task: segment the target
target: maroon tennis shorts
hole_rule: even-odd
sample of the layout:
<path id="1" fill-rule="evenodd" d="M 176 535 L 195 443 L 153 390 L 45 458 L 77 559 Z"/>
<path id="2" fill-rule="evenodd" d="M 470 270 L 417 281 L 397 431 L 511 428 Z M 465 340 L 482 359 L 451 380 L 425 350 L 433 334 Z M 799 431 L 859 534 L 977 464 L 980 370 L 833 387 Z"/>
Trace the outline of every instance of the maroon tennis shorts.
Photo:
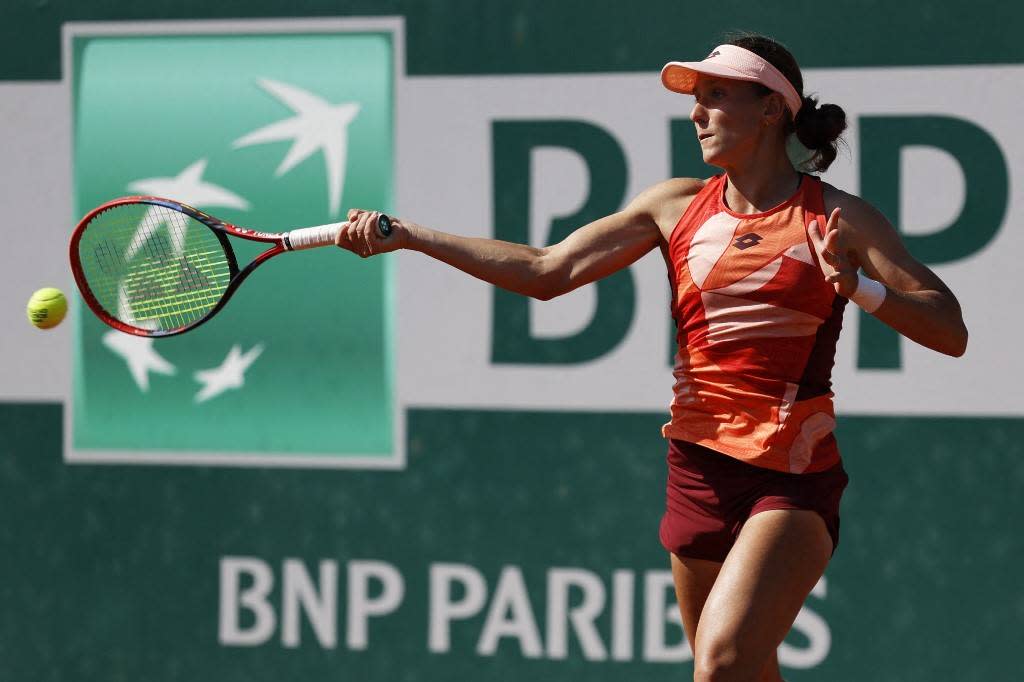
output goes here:
<path id="1" fill-rule="evenodd" d="M 669 440 L 666 510 L 660 525 L 660 541 L 667 550 L 680 556 L 722 562 L 730 550 L 746 520 L 760 511 L 779 509 L 798 509 L 815 511 L 822 517 L 833 542 L 833 554 L 839 539 L 839 503 L 848 478 L 841 462 L 826 471 L 804 474 L 792 474 L 755 466 L 696 444 L 675 440 Z"/>

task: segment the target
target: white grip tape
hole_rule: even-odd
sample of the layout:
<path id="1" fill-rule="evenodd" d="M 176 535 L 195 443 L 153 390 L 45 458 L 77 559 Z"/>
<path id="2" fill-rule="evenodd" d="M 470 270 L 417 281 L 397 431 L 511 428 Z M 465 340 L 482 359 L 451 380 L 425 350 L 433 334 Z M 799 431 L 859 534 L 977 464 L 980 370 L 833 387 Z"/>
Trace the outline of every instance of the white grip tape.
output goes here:
<path id="1" fill-rule="evenodd" d="M 289 231 L 287 235 L 292 250 L 300 250 L 325 246 L 334 245 L 336 238 L 343 226 L 348 224 L 343 222 L 297 229 Z"/>

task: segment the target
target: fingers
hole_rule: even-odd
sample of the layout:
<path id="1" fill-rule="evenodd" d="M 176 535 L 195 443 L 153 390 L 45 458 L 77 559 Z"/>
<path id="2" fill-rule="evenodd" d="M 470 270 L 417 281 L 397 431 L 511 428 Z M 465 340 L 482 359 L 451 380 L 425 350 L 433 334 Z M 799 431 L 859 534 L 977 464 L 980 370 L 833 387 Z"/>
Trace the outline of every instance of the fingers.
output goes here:
<path id="1" fill-rule="evenodd" d="M 350 233 L 351 225 L 350 221 L 342 223 L 338 233 L 335 238 L 335 245 L 346 250 L 351 250 L 351 235 Z"/>
<path id="2" fill-rule="evenodd" d="M 362 240 L 362 249 L 361 256 L 367 257 L 375 253 L 375 228 L 378 212 L 363 214 L 360 218 L 360 233 Z"/>
<path id="3" fill-rule="evenodd" d="M 839 228 L 839 219 L 842 211 L 838 207 L 833 210 L 826 223 L 824 234 L 819 230 L 818 220 L 812 220 L 807 229 L 808 236 L 821 261 L 837 269 L 844 271 L 848 268 L 848 261 L 842 235 Z"/>
<path id="4" fill-rule="evenodd" d="M 354 210 L 349 212 L 356 214 L 350 218 L 351 227 L 349 232 L 351 247 L 351 251 L 363 258 L 368 257 L 373 254 L 372 245 L 366 236 L 367 224 L 374 214 L 373 212 L 358 210 Z"/>
<path id="5" fill-rule="evenodd" d="M 335 241 L 336 245 L 364 258 L 389 250 L 382 242 L 377 227 L 380 212 L 357 209 L 350 209 L 347 214 L 348 222 L 344 224 Z"/>
<path id="6" fill-rule="evenodd" d="M 827 221 L 824 237 L 824 250 L 828 255 L 843 254 L 846 250 L 839 227 L 839 220 L 841 213 L 841 209 L 837 206 L 832 212 Z"/>
<path id="7" fill-rule="evenodd" d="M 840 209 L 836 208 L 828 218 L 823 235 L 817 220 L 813 220 L 808 224 L 807 231 L 808 237 L 818 256 L 819 265 L 826 282 L 834 286 L 837 293 L 844 296 L 849 296 L 856 290 L 857 282 L 858 263 L 846 247 L 839 227 Z"/>
<path id="8" fill-rule="evenodd" d="M 834 230 L 838 230 L 838 221 L 841 214 L 841 208 L 836 207 L 832 212 L 827 221 L 826 228 L 826 234 Z"/>
<path id="9" fill-rule="evenodd" d="M 833 265 L 834 254 L 828 252 L 825 240 L 822 237 L 817 220 L 812 220 L 807 227 L 807 233 L 812 245 L 821 261 L 830 265 Z"/>
<path id="10" fill-rule="evenodd" d="M 837 270 L 825 277 L 826 281 L 833 283 L 838 282 L 851 275 L 856 277 L 857 273 L 857 269 L 850 267 L 846 267 L 840 270 Z"/>
<path id="11" fill-rule="evenodd" d="M 839 246 L 838 231 L 834 228 L 827 233 L 824 239 L 821 254 L 822 258 L 832 266 L 837 267 L 846 259 L 843 256 L 843 251 Z"/>
<path id="12" fill-rule="evenodd" d="M 822 243 L 822 239 L 817 220 L 812 220 L 807 227 L 808 236 L 817 251 Z"/>
<path id="13" fill-rule="evenodd" d="M 824 250 L 826 255 L 838 258 L 838 257 L 842 257 L 846 250 L 841 244 L 838 230 L 834 228 L 827 233 L 824 239 Z"/>

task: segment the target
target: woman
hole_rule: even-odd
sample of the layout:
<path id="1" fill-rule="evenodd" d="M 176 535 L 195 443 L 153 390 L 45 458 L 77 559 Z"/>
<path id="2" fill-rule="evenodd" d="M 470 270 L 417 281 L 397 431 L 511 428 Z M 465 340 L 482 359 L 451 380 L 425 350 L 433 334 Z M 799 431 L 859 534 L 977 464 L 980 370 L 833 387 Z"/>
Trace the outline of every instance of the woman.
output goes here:
<path id="1" fill-rule="evenodd" d="M 666 64 L 661 78 L 668 89 L 696 96 L 691 113 L 704 161 L 725 171 L 710 179 L 672 179 L 649 188 L 618 213 L 583 226 L 559 244 L 544 248 L 450 235 L 399 219 L 391 237 L 381 240 L 373 228 L 375 213 L 353 210 L 337 244 L 362 256 L 403 248 L 417 250 L 497 286 L 545 301 L 623 269 L 657 246 L 669 267 L 679 346 L 671 421 L 662 430 L 669 441 L 667 502 L 659 536 L 670 557 L 684 628 L 695 658 L 695 680 L 781 681 L 776 652 L 812 587 L 821 576 L 838 542 L 838 505 L 846 480 L 835 439 L 830 376 L 844 305 L 849 299 L 910 339 L 942 353 L 960 357 L 966 349 L 967 333 L 956 298 L 937 276 L 907 253 L 891 224 L 868 203 L 796 170 L 786 151 L 792 134 L 812 153 L 800 166 L 822 172 L 835 159 L 837 139 L 846 126 L 843 110 L 803 96 L 800 68 L 784 46 L 762 36 L 743 36 L 717 48 L 702 62 Z"/>

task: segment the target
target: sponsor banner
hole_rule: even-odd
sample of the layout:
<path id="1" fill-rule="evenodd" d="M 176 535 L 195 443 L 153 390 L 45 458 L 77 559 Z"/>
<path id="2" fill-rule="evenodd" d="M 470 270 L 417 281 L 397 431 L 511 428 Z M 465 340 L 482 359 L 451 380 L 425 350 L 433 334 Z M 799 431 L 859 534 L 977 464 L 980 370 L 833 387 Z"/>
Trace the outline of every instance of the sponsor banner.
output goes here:
<path id="1" fill-rule="evenodd" d="M 692 671 L 668 580 L 668 560 L 656 539 L 666 474 L 657 415 L 429 410 L 409 410 L 409 462 L 405 471 L 285 470 L 233 467 L 68 466 L 61 460 L 60 405 L 0 405 L 3 463 L 0 492 L 9 512 L 0 536 L 14 550 L 0 566 L 6 617 L 0 620 L 0 641 L 6 646 L 5 679 L 279 680 L 398 679 L 420 682 L 448 679 L 514 679 L 663 680 Z M 851 481 L 843 497 L 841 541 L 825 577 L 808 599 L 779 653 L 785 680 L 850 682 L 886 678 L 914 682 L 1015 679 L 1020 617 L 1017 583 L 1024 542 L 1014 522 L 1024 468 L 1024 420 L 840 417 L 838 431 Z"/>
<path id="2" fill-rule="evenodd" d="M 1024 404 L 1009 385 L 992 379 L 1019 364 L 1009 339 L 990 322 L 1012 307 L 1011 260 L 1021 238 L 1009 227 L 1021 210 L 1018 164 L 1024 142 L 1012 125 L 1009 95 L 1024 66 L 965 66 L 886 69 L 806 70 L 807 89 L 846 108 L 850 124 L 844 147 L 825 180 L 870 199 L 898 225 L 911 250 L 941 275 L 959 296 L 971 335 L 967 356 L 953 360 L 901 339 L 852 306 L 848 309 L 834 373 L 838 411 L 849 414 L 970 415 L 1021 416 Z M 396 321 L 398 338 L 417 340 L 388 346 L 370 364 L 397 368 L 388 411 L 371 398 L 374 414 L 361 414 L 384 450 L 379 414 L 394 414 L 395 429 L 409 405 L 667 412 L 673 339 L 664 265 L 656 253 L 645 257 L 628 272 L 548 302 L 517 300 L 415 253 L 403 253 L 382 262 L 350 262 L 331 254 L 303 254 L 276 260 L 252 279 L 215 323 L 218 329 L 248 318 L 245 305 L 266 299 L 271 319 L 239 325 L 253 338 L 223 339 L 223 347 L 173 376 L 150 372 L 154 386 L 180 385 L 179 403 L 193 402 L 203 386 L 193 374 L 222 367 L 236 343 L 243 362 L 269 348 L 256 332 L 288 317 L 292 303 L 318 301 L 302 283 L 348 276 L 373 279 L 375 268 L 401 270 L 390 312 L 367 313 Z M 546 244 L 585 220 L 617 209 L 643 188 L 672 175 L 706 175 L 716 171 L 701 164 L 687 117 L 691 99 L 662 90 L 654 73 L 638 74 L 398 79 L 393 87 L 405 113 L 396 119 L 396 209 L 399 214 L 444 230 Z M 126 172 L 95 199 L 128 193 L 131 182 L 177 178 L 186 170 L 250 203 L 253 197 L 231 189 L 227 172 L 245 172 L 281 192 L 291 183 L 316 196 L 291 205 L 293 194 L 261 197 L 259 209 L 208 208 L 216 216 L 268 230 L 331 220 L 326 167 L 319 150 L 283 175 L 275 175 L 291 147 L 288 141 L 233 147 L 241 137 L 289 116 L 288 107 L 253 80 L 244 97 L 261 98 L 268 111 L 247 130 L 225 131 L 210 149 L 182 149 L 160 169 Z M 61 399 L 66 393 L 48 362 L 45 372 L 12 367 L 3 388 L 6 396 Z M 316 353 L 353 327 L 338 320 L 341 299 L 332 302 L 332 335 L 303 334 Z M 379 203 L 356 186 L 365 173 L 347 169 L 344 205 Z M 125 361 L 101 342 L 94 347 L 145 398 Z M 223 21 L 173 25 L 188 33 L 230 33 Z M 204 93 L 204 100 L 181 98 L 197 113 L 225 103 Z M 284 393 L 297 383 L 281 380 L 277 406 L 308 398 Z M 168 29 L 120 25 L 124 37 Z M 310 268 L 280 287 L 276 279 L 308 264 Z M 231 392 L 204 401 L 206 408 L 228 404 Z M 304 326 L 319 318 L 316 313 L 302 309 Z M 118 447 L 148 450 L 145 444 L 121 442 Z M 234 113 L 216 125 L 235 126 Z M 243 163 L 266 153 L 263 165 Z M 215 449 L 248 447 L 234 441 Z M 272 364 L 262 355 L 252 366 Z M 89 205 L 81 199 L 70 215 Z M 167 59 L 158 68 L 178 69 Z M 964 96 L 947 97 L 953 87 Z"/>
<path id="3" fill-rule="evenodd" d="M 79 215 L 114 197 L 133 194 L 163 196 L 183 201 L 228 222 L 269 232 L 341 221 L 350 206 L 371 206 L 391 211 L 396 39 L 394 21 L 342 30 L 263 30 L 250 33 L 132 28 L 72 27 L 67 36 L 73 79 L 74 212 Z M 393 273 L 390 257 L 364 261 L 330 248 L 278 257 L 250 277 L 215 321 L 183 336 L 158 340 L 138 338 L 107 329 L 80 304 L 75 313 L 74 380 L 67 458 L 72 461 L 121 461 L 324 466 L 394 466 L 401 463 L 401 417 L 395 413 Z M 170 234 L 163 214 L 153 208 L 135 229 L 139 248 L 121 256 L 127 261 L 142 258 Z M 241 268 L 267 246 L 232 239 Z"/>
<path id="4" fill-rule="evenodd" d="M 958 295 L 971 336 L 967 355 L 954 360 L 905 340 L 853 306 L 848 306 L 834 371 L 838 412 L 847 414 L 912 415 L 1024 415 L 1020 391 L 1000 378 L 1021 365 L 1013 337 L 991 322 L 1016 307 L 1013 263 L 1024 237 L 1013 225 L 1021 220 L 1023 186 L 1011 181 L 1024 173 L 1024 139 L 1016 122 L 1013 84 L 1024 78 L 1024 66 L 981 66 L 932 68 L 807 70 L 806 90 L 845 108 L 850 126 L 838 159 L 823 179 L 871 201 L 899 227 L 911 252 L 935 270 Z M 655 73 L 636 74 L 409 79 L 405 87 L 410 115 L 403 119 L 398 171 L 402 213 L 422 223 L 472 236 L 494 236 L 541 246 L 558 241 L 574 226 L 617 210 L 642 189 L 671 176 L 707 176 L 717 171 L 702 164 L 688 115 L 693 99 L 664 91 Z M 549 302 L 530 301 L 500 292 L 415 254 L 402 254 L 402 336 L 414 335 L 418 343 L 401 345 L 406 399 L 411 405 L 664 412 L 671 397 L 670 360 L 674 344 L 665 263 L 656 251 L 625 272 Z"/>
<path id="5" fill-rule="evenodd" d="M 407 578 L 395 563 L 378 559 L 349 559 L 320 558 L 308 564 L 301 557 L 286 557 L 277 565 L 256 556 L 223 556 L 218 565 L 218 642 L 225 647 L 267 647 L 363 650 L 370 648 L 370 626 L 382 619 L 401 619 L 403 607 L 427 612 L 427 626 L 419 645 L 434 655 L 495 657 L 500 649 L 526 659 L 563 660 L 569 658 L 570 645 L 587 662 L 687 663 L 694 660 L 674 598 L 672 570 L 661 569 L 638 572 L 624 567 L 603 572 L 572 566 L 547 567 L 538 575 L 515 564 L 501 566 L 496 575 L 488 575 L 478 567 L 466 563 L 432 562 L 416 582 L 427 584 L 427 591 L 407 594 Z M 812 607 L 805 605 L 796 616 L 791 637 L 778 648 L 779 663 L 785 668 L 808 669 L 822 664 L 831 646 L 830 626 Z M 827 598 L 827 579 L 823 576 L 811 591 L 811 602 Z M 453 647 L 453 631 L 476 640 L 473 648 Z M 302 641 L 306 622 L 314 637 Z"/>

